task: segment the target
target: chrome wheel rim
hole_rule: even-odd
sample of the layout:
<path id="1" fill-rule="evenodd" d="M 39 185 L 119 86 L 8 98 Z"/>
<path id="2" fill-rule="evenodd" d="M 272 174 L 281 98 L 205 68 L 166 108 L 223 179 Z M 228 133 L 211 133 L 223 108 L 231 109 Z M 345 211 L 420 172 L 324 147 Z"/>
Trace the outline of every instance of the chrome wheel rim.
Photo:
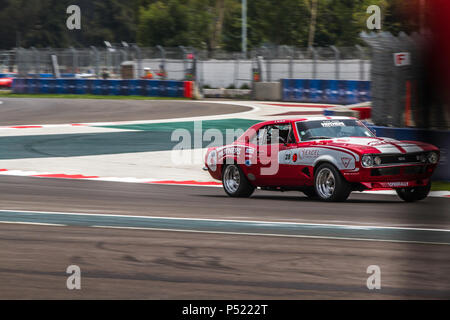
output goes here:
<path id="1" fill-rule="evenodd" d="M 335 177 L 333 173 L 330 169 L 325 168 L 320 171 L 317 176 L 316 181 L 316 187 L 317 191 L 321 197 L 325 199 L 329 198 L 334 194 L 336 182 Z"/>
<path id="2" fill-rule="evenodd" d="M 223 180 L 224 186 L 228 192 L 232 194 L 236 192 L 239 188 L 240 184 L 240 174 L 238 168 L 234 165 L 230 165 L 225 169 L 224 176 Z"/>

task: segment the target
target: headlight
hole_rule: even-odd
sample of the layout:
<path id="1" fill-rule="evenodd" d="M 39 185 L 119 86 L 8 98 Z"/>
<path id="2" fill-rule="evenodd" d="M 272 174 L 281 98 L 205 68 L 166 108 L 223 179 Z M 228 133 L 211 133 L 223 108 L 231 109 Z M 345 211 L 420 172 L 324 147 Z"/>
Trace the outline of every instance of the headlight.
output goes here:
<path id="1" fill-rule="evenodd" d="M 421 153 L 423 154 L 417 155 L 417 160 L 423 163 L 425 163 L 427 161 L 427 157 L 426 154 L 425 154 Z"/>
<path id="2" fill-rule="evenodd" d="M 372 157 L 373 156 L 363 156 L 362 159 L 362 165 L 365 167 L 372 167 L 374 165 L 374 161 Z"/>
<path id="3" fill-rule="evenodd" d="M 378 166 L 381 165 L 382 161 L 381 157 L 380 156 L 376 156 L 374 159 L 374 163 Z"/>
<path id="4" fill-rule="evenodd" d="M 437 164 L 439 159 L 439 157 L 437 153 L 435 152 L 431 152 L 429 153 L 427 158 L 429 163 L 433 164 Z"/>

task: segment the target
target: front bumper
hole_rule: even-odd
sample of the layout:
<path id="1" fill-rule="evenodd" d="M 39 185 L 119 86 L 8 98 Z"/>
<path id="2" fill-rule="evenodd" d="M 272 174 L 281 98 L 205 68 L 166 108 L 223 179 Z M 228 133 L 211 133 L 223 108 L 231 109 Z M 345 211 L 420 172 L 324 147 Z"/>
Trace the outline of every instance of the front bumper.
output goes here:
<path id="1" fill-rule="evenodd" d="M 405 188 L 418 187 L 422 187 L 428 185 L 430 179 L 418 179 L 420 180 L 402 181 L 378 182 L 361 182 L 362 185 L 367 189 L 398 189 Z"/>
<path id="2" fill-rule="evenodd" d="M 348 182 L 360 184 L 366 189 L 389 188 L 399 188 L 423 186 L 428 184 L 433 173 L 438 165 L 408 165 L 406 166 L 397 166 L 378 168 L 359 168 L 359 170 L 355 172 L 344 172 L 343 174 Z"/>

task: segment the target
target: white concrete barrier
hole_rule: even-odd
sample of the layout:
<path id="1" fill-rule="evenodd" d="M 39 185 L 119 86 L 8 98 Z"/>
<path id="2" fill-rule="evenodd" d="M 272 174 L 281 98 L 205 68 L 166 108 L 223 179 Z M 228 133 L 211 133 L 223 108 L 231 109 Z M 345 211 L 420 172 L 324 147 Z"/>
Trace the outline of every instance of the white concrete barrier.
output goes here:
<path id="1" fill-rule="evenodd" d="M 269 101 L 281 101 L 282 99 L 281 84 L 280 82 L 257 82 L 255 83 L 254 84 L 254 97 L 256 100 Z"/>

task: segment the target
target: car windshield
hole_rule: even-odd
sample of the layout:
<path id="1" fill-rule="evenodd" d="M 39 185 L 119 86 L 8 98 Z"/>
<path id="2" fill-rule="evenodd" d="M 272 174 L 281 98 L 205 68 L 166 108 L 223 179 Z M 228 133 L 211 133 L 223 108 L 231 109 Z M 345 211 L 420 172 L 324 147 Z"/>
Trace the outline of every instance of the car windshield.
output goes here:
<path id="1" fill-rule="evenodd" d="M 301 141 L 305 141 L 319 139 L 337 138 L 346 137 L 374 137 L 372 132 L 358 120 L 346 119 L 344 120 L 329 120 L 307 121 L 297 122 L 297 128 Z"/>

